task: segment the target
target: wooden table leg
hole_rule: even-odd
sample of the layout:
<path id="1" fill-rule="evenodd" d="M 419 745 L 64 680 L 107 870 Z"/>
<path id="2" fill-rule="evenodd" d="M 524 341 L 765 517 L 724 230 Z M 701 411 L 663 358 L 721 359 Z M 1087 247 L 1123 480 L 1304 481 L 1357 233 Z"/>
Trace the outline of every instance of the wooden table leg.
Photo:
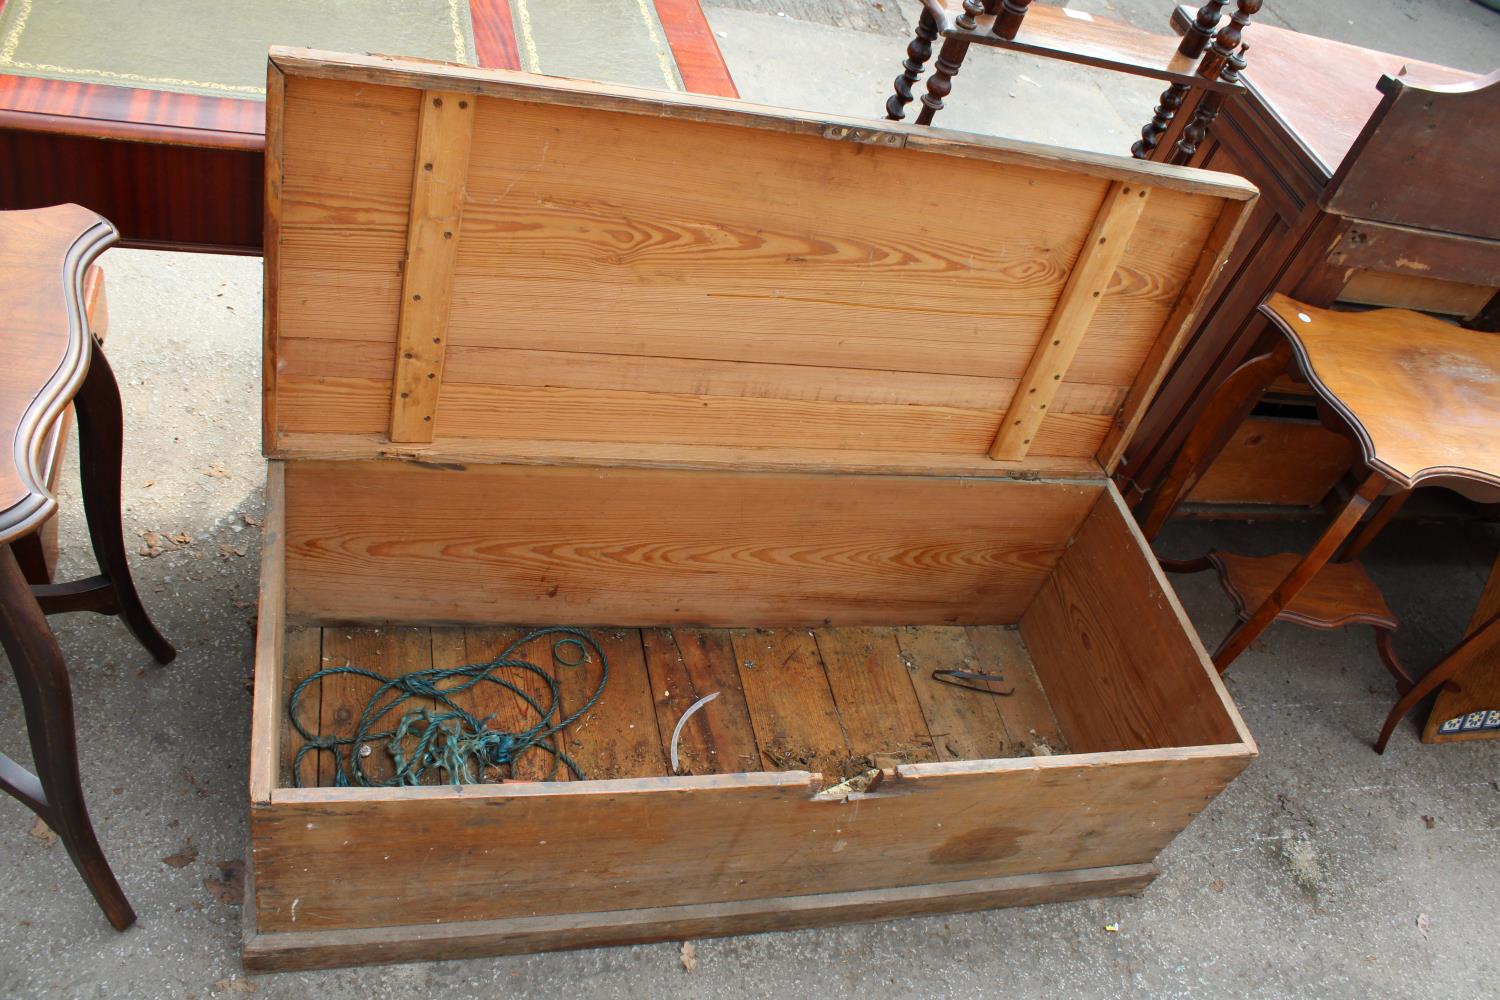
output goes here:
<path id="1" fill-rule="evenodd" d="M 1412 687 L 1414 682 L 1401 663 L 1394 649 L 1393 642 L 1393 630 L 1375 625 L 1374 629 L 1378 655 L 1394 680 L 1399 695 L 1405 695 Z"/>
<path id="2" fill-rule="evenodd" d="M 1358 558 L 1373 540 L 1381 533 L 1412 495 L 1413 490 L 1402 490 L 1384 498 L 1373 516 L 1363 524 L 1345 548 L 1337 557 L 1336 562 L 1351 562 Z"/>
<path id="3" fill-rule="evenodd" d="M 122 407 L 118 387 L 102 348 L 95 342 L 88 374 L 74 399 L 78 427 L 82 494 L 88 527 L 96 559 L 114 594 L 114 611 L 158 662 L 166 665 L 175 658 L 176 649 L 159 633 L 141 602 L 132 577 L 123 540 L 121 516 L 121 471 L 123 440 Z"/>
<path id="4" fill-rule="evenodd" d="M 109 921 L 119 931 L 135 923 L 136 916 L 103 855 L 86 808 L 79 774 L 73 708 L 67 669 L 63 656 L 9 544 L 0 547 L 0 640 L 10 661 L 20 695 L 37 774 L 33 776 L 6 758 L 0 758 L 0 787 L 30 807 L 54 830 Z"/>
<path id="5" fill-rule="evenodd" d="M 1263 632 L 1330 560 L 1339 547 L 1359 523 L 1371 504 L 1385 489 L 1388 481 L 1381 474 L 1372 472 L 1365 479 L 1315 545 L 1246 621 L 1242 622 L 1228 634 L 1213 657 L 1214 664 L 1221 673 Z"/>
<path id="6" fill-rule="evenodd" d="M 1398 701 L 1386 719 L 1375 746 L 1376 751 L 1383 754 L 1389 739 L 1400 720 L 1424 698 L 1443 685 L 1482 652 L 1500 642 L 1500 611 L 1480 628 L 1473 631 L 1443 660 L 1407 691 Z"/>
<path id="7" fill-rule="evenodd" d="M 50 582 L 50 573 L 47 563 L 47 558 L 40 529 L 13 540 L 10 544 L 21 569 L 29 582 L 36 585 L 44 585 Z"/>

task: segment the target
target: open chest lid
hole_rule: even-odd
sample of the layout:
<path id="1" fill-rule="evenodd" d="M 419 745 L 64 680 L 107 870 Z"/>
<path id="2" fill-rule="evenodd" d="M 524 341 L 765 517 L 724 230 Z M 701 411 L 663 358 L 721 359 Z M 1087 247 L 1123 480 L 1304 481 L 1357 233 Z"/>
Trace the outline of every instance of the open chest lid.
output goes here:
<path id="1" fill-rule="evenodd" d="M 274 457 L 395 457 L 445 461 L 573 461 L 1097 477 L 1114 467 L 1239 229 L 1256 189 L 1237 177 L 933 129 L 780 110 L 731 101 L 404 60 L 273 48 L 268 84 L 264 451 Z"/>

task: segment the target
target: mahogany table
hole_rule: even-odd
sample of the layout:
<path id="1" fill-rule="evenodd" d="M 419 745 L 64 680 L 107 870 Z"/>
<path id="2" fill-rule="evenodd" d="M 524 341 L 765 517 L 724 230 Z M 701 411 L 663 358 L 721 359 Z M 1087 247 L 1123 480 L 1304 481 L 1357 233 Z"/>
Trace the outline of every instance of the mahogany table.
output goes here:
<path id="1" fill-rule="evenodd" d="M 1388 716 L 1375 747 L 1382 753 L 1395 726 L 1414 706 L 1500 642 L 1500 607 L 1484 606 L 1463 642 L 1416 684 L 1407 676 L 1389 648 L 1389 637 L 1396 624 L 1379 591 L 1356 561 L 1360 550 L 1386 520 L 1391 507 L 1420 485 L 1442 485 L 1481 500 L 1500 494 L 1500 337 L 1467 329 L 1409 310 L 1381 309 L 1360 313 L 1318 309 L 1277 293 L 1260 308 L 1282 336 L 1271 351 L 1246 362 L 1219 387 L 1164 478 L 1164 486 L 1145 513 L 1144 533 L 1152 538 L 1195 473 L 1210 460 L 1256 397 L 1293 366 L 1314 393 L 1327 423 L 1341 425 L 1354 437 L 1362 461 L 1355 488 L 1309 553 L 1248 557 L 1213 552 L 1204 559 L 1163 565 L 1178 572 L 1215 568 L 1237 605 L 1240 623 L 1227 635 L 1212 658 L 1221 673 L 1276 619 L 1324 629 L 1365 623 L 1375 627 L 1380 655 L 1395 678 L 1401 697 Z"/>
<path id="2" fill-rule="evenodd" d="M 84 277 L 91 263 L 117 236 L 109 222 L 74 204 L 45 209 L 0 214 L 0 407 L 0 437 L 11 460 L 0 465 L 0 638 L 16 678 L 36 770 L 34 775 L 0 752 L 0 788 L 33 810 L 56 833 L 111 923 L 122 931 L 136 919 L 102 852 L 85 806 L 79 773 L 73 710 L 67 666 L 45 616 L 59 612 L 90 611 L 119 617 L 154 658 L 164 664 L 174 659 L 175 649 L 160 635 L 142 605 L 129 570 L 120 520 L 122 417 L 118 389 L 105 356 L 89 334 L 82 308 Z M 58 507 L 48 481 L 54 431 L 70 401 L 77 416 L 82 496 L 99 575 L 61 584 L 49 583 L 38 532 Z"/>

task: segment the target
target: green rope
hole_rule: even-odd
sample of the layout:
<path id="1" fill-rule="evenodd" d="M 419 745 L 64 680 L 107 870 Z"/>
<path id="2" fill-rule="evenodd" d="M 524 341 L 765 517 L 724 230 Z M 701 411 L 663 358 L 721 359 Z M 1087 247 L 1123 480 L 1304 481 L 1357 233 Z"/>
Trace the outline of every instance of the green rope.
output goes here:
<path id="1" fill-rule="evenodd" d="M 523 753 L 536 748 L 552 755 L 549 781 L 561 761 L 579 780 L 586 777 L 574 761 L 557 748 L 553 737 L 594 706 L 602 694 L 608 678 L 608 661 L 599 644 L 585 632 L 563 626 L 535 630 L 511 643 L 493 660 L 459 667 L 417 670 L 393 677 L 351 665 L 322 669 L 300 682 L 287 702 L 290 719 L 304 741 L 292 764 L 296 784 L 301 787 L 301 763 L 309 752 L 331 752 L 336 764 L 335 786 L 380 787 L 418 785 L 430 770 L 446 775 L 444 783 L 455 785 L 480 782 L 484 767 L 512 764 Z M 352 736 L 334 737 L 308 732 L 297 715 L 300 698 L 313 683 L 338 675 L 362 676 L 378 686 L 367 702 Z M 551 673 L 524 659 L 513 658 L 517 648 L 550 635 L 562 636 L 553 642 L 552 655 L 555 663 L 572 668 L 588 663 L 591 650 L 601 663 L 601 675 L 594 693 L 577 711 L 554 722 L 561 712 L 559 683 Z M 454 697 L 484 683 L 494 684 L 518 696 L 538 717 L 537 724 L 516 733 L 490 728 L 495 713 L 480 719 L 454 702 Z M 394 766 L 394 776 L 376 781 L 364 772 L 362 748 L 383 741 Z M 503 669 L 528 673 L 545 680 L 550 699 L 545 707 L 515 683 L 496 674 Z M 407 710 L 391 728 L 378 728 L 387 717 L 413 697 L 430 699 L 442 706 Z M 561 649 L 574 649 L 578 655 L 562 658 Z"/>

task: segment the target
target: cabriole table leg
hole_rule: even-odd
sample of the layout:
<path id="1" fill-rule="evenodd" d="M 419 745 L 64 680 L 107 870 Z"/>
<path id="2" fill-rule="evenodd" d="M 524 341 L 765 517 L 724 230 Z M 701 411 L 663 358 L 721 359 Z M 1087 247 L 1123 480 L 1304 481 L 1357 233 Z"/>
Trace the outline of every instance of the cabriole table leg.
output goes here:
<path id="1" fill-rule="evenodd" d="M 176 649 L 160 634 L 144 608 L 134 584 L 124 545 L 121 521 L 121 477 L 123 438 L 122 406 L 117 384 L 101 347 L 95 343 L 88 373 L 74 400 L 78 428 L 82 495 L 93 549 L 100 568 L 114 592 L 114 612 L 158 662 L 166 665 L 176 657 Z"/>
<path id="2" fill-rule="evenodd" d="M 9 544 L 0 546 L 0 640 L 9 658 L 20 695 L 36 772 L 35 779 L 8 759 L 0 759 L 0 786 L 36 812 L 56 833 L 111 924 L 119 931 L 130 927 L 137 919 L 101 850 L 85 805 L 79 772 L 72 700 L 66 662 Z"/>

